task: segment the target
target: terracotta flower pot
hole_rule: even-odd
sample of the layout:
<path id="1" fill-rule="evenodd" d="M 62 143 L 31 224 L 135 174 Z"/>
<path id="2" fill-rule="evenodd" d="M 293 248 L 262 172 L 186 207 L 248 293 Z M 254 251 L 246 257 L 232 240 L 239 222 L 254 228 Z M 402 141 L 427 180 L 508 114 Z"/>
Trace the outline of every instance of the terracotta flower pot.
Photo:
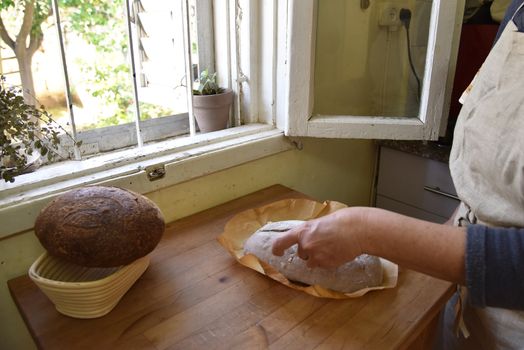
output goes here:
<path id="1" fill-rule="evenodd" d="M 193 95 L 193 103 L 194 115 L 200 130 L 202 133 L 224 129 L 226 128 L 229 120 L 229 112 L 233 99 L 233 91 L 230 89 L 225 89 L 224 93 L 212 95 Z"/>

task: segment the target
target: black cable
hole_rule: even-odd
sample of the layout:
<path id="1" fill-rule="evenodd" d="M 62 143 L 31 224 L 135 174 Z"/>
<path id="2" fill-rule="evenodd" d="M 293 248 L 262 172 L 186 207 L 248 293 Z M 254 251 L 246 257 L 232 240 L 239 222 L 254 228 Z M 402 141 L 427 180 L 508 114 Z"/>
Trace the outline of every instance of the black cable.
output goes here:
<path id="1" fill-rule="evenodd" d="M 421 82 L 413 63 L 411 52 L 410 36 L 409 31 L 411 16 L 411 10 L 402 8 L 399 14 L 399 18 L 405 28 L 406 32 L 407 44 L 408 57 L 411 70 L 416 79 L 417 83 L 417 95 L 418 101 L 420 101 L 421 95 Z"/>

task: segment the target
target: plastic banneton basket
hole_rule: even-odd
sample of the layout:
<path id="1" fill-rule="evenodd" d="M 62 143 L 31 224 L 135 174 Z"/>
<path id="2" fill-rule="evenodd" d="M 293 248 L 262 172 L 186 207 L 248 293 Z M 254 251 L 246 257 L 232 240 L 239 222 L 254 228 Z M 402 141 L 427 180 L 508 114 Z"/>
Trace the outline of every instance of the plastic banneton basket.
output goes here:
<path id="1" fill-rule="evenodd" d="M 149 266 L 150 259 L 147 255 L 125 266 L 108 268 L 91 268 L 75 265 L 54 257 L 45 252 L 32 265 L 29 270 L 29 276 L 42 291 L 54 304 L 58 312 L 76 318 L 95 318 L 103 316 L 110 312 L 118 303 L 123 296 Z"/>

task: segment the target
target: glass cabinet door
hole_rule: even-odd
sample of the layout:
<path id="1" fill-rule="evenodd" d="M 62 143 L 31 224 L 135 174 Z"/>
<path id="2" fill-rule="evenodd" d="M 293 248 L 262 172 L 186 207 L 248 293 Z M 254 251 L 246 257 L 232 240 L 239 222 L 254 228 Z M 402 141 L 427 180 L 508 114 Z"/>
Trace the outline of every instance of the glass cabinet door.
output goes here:
<path id="1" fill-rule="evenodd" d="M 341 138 L 408 139 L 437 139 L 447 117 L 465 0 L 291 0 L 288 41 L 289 51 L 288 86 L 289 90 L 288 121 L 285 129 L 286 135 L 297 136 Z"/>
<path id="2" fill-rule="evenodd" d="M 358 1 L 333 0 L 318 2 L 315 56 L 314 94 L 313 115 L 345 115 L 409 117 L 417 117 L 420 104 L 421 91 L 425 68 L 432 1 L 399 0 L 395 1 Z"/>

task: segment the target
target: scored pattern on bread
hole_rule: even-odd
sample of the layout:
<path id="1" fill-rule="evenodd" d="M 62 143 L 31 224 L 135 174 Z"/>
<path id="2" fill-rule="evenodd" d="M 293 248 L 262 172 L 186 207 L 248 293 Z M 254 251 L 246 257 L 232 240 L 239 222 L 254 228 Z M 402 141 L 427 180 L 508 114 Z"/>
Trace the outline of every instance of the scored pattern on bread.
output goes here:
<path id="1" fill-rule="evenodd" d="M 52 255 L 78 265 L 88 267 L 114 267 L 128 264 L 152 251 L 159 242 L 165 228 L 164 218 L 158 207 L 149 199 L 137 193 L 116 187 L 100 186 L 88 186 L 71 190 L 59 196 L 42 209 L 35 223 L 35 232 L 43 247 Z"/>
<path id="2" fill-rule="evenodd" d="M 286 250 L 283 256 L 276 256 L 272 254 L 272 246 L 275 239 L 290 229 L 304 222 L 299 220 L 288 220 L 286 221 L 270 222 L 262 227 L 249 237 L 244 244 L 244 253 L 253 255 L 274 268 L 291 281 L 295 281 L 311 285 L 318 285 L 336 291 L 347 293 L 351 293 L 362 289 L 381 285 L 383 277 L 382 263 L 378 257 L 365 254 L 359 256 L 355 259 L 342 265 L 335 269 L 315 268 L 307 268 L 307 263 L 298 256 L 296 244 Z"/>

